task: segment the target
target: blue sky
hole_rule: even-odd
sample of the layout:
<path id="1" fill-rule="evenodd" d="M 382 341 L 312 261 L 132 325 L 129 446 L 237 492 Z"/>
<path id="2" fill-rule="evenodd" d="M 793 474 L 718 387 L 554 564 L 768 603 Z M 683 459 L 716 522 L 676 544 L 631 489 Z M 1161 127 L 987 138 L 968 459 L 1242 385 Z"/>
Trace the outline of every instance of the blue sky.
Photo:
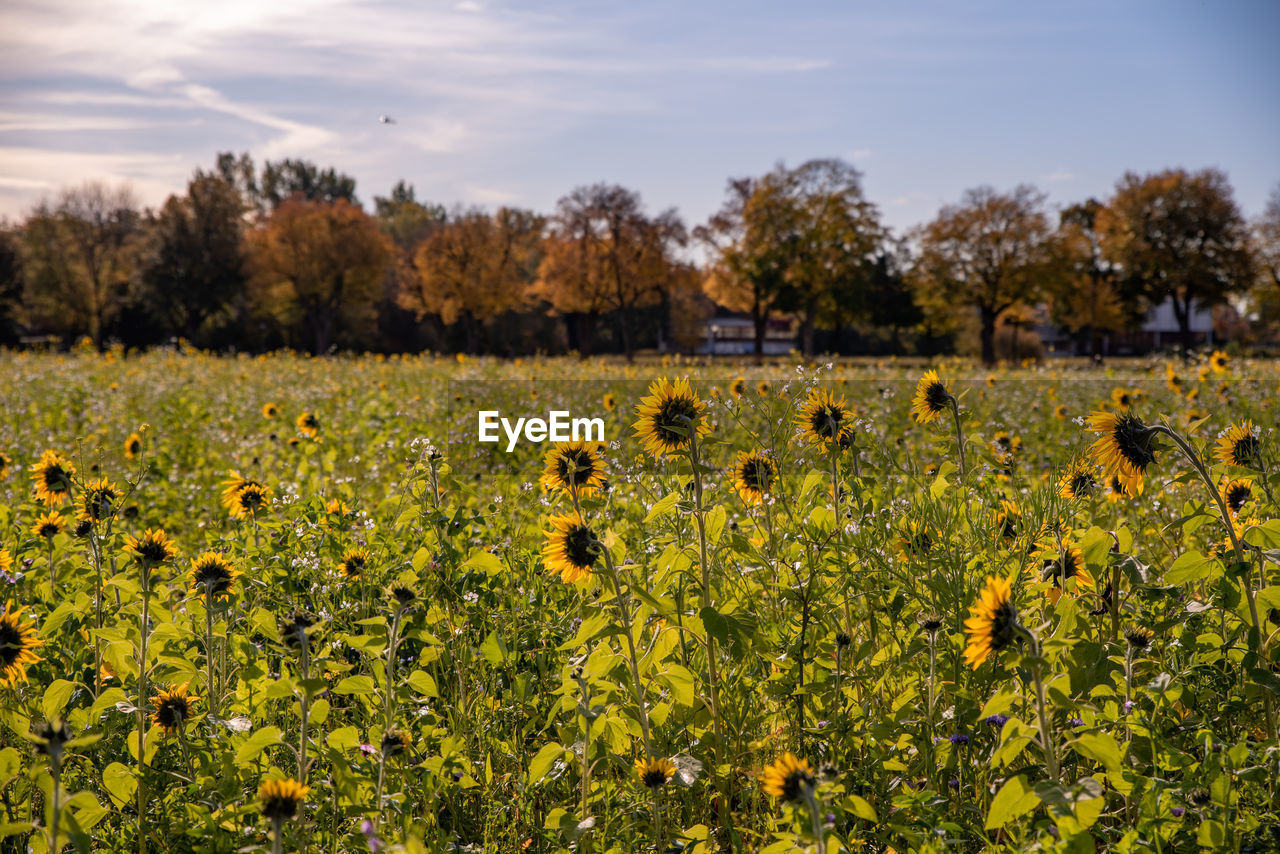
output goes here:
<path id="1" fill-rule="evenodd" d="M 867 194 L 898 230 L 926 221 L 970 186 L 1035 183 L 1055 205 L 1108 194 L 1124 170 L 1217 166 L 1227 171 L 1246 215 L 1257 215 L 1280 177 L 1280 1 L 1088 0 L 1073 2 L 590 2 L 515 4 L 470 0 L 436 3 L 371 0 L 76 0 L 6 0 L 0 8 L 0 216 L 19 217 L 59 186 L 92 178 L 131 182 L 141 203 L 155 206 L 222 150 L 248 151 L 256 158 L 303 157 L 353 175 L 366 205 L 404 177 L 424 200 L 485 205 L 514 204 L 546 211 L 575 185 L 605 180 L 635 188 L 652 211 L 674 205 L 694 224 L 719 206 L 726 179 L 826 155 L 848 158 L 864 172 Z"/>

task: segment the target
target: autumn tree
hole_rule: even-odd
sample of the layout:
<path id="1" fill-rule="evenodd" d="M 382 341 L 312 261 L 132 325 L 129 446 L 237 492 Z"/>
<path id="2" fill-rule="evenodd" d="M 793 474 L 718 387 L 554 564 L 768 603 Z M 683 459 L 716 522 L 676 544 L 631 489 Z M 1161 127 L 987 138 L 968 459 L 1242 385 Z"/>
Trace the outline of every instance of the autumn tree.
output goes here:
<path id="1" fill-rule="evenodd" d="M 0 345 L 9 345 L 17 343 L 19 338 L 18 315 L 21 305 L 23 285 L 23 271 L 20 239 L 6 222 L 0 221 Z"/>
<path id="2" fill-rule="evenodd" d="M 1071 205 L 1061 211 L 1054 264 L 1052 315 L 1055 321 L 1073 332 L 1083 333 L 1088 342 L 1090 355 L 1097 359 L 1101 354 L 1102 332 L 1123 330 L 1129 324 L 1129 315 L 1119 289 L 1119 271 L 1104 253 L 1097 220 L 1105 205 L 1095 199 L 1089 199 L 1084 202 Z"/>
<path id="3" fill-rule="evenodd" d="M 1280 184 L 1271 191 L 1264 213 L 1254 225 L 1254 242 L 1258 273 L 1252 303 L 1262 324 L 1269 327 L 1280 327 Z"/>
<path id="4" fill-rule="evenodd" d="M 1098 224 L 1105 256 L 1123 270 L 1122 287 L 1152 308 L 1169 301 L 1179 326 L 1183 353 L 1189 352 L 1192 345 L 1190 322 L 1194 310 L 1223 304 L 1231 293 L 1245 290 L 1253 282 L 1254 268 L 1248 227 L 1236 204 L 1226 175 L 1215 168 L 1192 173 L 1182 169 L 1171 169 L 1145 176 L 1129 172 L 1118 182 L 1115 195 L 1100 213 Z"/>
<path id="5" fill-rule="evenodd" d="M 354 205 L 358 205 L 355 179 L 330 167 L 323 170 L 312 162 L 299 159 L 285 159 L 277 162 L 265 161 L 259 173 L 249 154 L 243 153 L 237 156 L 229 152 L 222 152 L 217 155 L 214 169 L 209 173 L 198 172 L 197 177 L 213 176 L 221 178 L 239 191 L 248 208 L 261 216 L 268 213 L 287 201 L 297 199 L 310 201 L 333 202 L 344 199 Z"/>
<path id="6" fill-rule="evenodd" d="M 26 303 L 35 320 L 50 329 L 69 334 L 86 334 L 101 348 L 107 326 L 120 312 L 125 303 L 132 273 L 141 220 L 132 191 L 126 186 L 110 187 L 100 182 L 90 182 L 62 191 L 54 202 L 41 202 L 28 218 L 23 231 Z"/>
<path id="7" fill-rule="evenodd" d="M 377 305 L 379 337 L 383 344 L 395 348 L 406 349 L 418 343 L 420 318 L 415 311 L 405 307 L 405 295 L 416 285 L 418 274 L 414 264 L 414 257 L 419 246 L 432 232 L 444 225 L 447 220 L 447 212 L 442 205 L 419 203 L 413 186 L 401 180 L 397 182 L 388 196 L 374 196 L 375 217 L 383 231 L 392 241 L 393 255 L 382 281 L 382 295 Z M 437 343 L 441 333 L 437 328 L 435 338 Z"/>
<path id="8" fill-rule="evenodd" d="M 978 312 L 982 362 L 992 365 L 996 359 L 994 342 L 997 321 L 1008 309 L 1041 297 L 1043 281 L 1051 266 L 1053 253 L 1053 232 L 1043 208 L 1045 196 L 1029 185 L 1020 185 L 1009 193 L 999 193 L 989 186 L 967 190 L 959 204 L 944 206 L 936 218 L 916 232 L 920 252 L 913 270 L 913 284 L 922 306 L 934 321 L 944 322 L 960 308 Z"/>
<path id="9" fill-rule="evenodd" d="M 408 282 L 401 296 L 402 305 L 415 311 L 421 317 L 430 314 L 439 315 L 445 325 L 462 324 L 468 353 L 476 350 L 480 328 L 489 320 L 502 313 L 523 308 L 528 288 L 535 277 L 539 255 L 539 242 L 543 228 L 543 219 L 534 213 L 503 207 L 493 215 L 477 210 L 463 212 L 435 230 L 419 245 L 414 261 L 417 276 Z"/>
<path id="10" fill-rule="evenodd" d="M 382 277 L 391 254 L 390 242 L 370 215 L 344 199 L 332 202 L 294 200 L 282 203 L 262 225 L 249 233 L 253 274 L 253 292 L 258 306 L 289 328 L 296 329 L 313 353 L 325 353 L 342 333 L 353 333 L 371 320 L 374 301 L 378 298 Z"/>
<path id="11" fill-rule="evenodd" d="M 219 315 L 227 316 L 233 303 L 243 294 L 248 274 L 243 238 L 244 201 L 236 188 L 221 177 L 198 175 L 190 181 L 185 197 L 171 196 L 149 223 L 138 272 L 141 300 L 167 327 L 192 340 L 198 339 L 206 324 Z"/>

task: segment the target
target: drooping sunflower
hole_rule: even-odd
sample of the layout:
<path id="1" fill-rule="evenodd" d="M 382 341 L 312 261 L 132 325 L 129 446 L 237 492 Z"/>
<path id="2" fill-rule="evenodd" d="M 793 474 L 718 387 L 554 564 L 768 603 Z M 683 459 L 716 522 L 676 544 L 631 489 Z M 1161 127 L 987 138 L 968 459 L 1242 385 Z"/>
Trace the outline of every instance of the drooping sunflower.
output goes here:
<path id="1" fill-rule="evenodd" d="M 839 442 L 841 434 L 852 418 L 852 413 L 844 396 L 836 397 L 827 389 L 815 388 L 810 393 L 804 404 L 799 408 L 795 422 L 805 440 L 811 444 L 818 444 L 828 448 Z"/>
<path id="2" fill-rule="evenodd" d="M 370 566 L 370 556 L 366 548 L 355 547 L 347 549 L 339 560 L 338 568 L 345 578 L 353 581 L 361 578 Z"/>
<path id="3" fill-rule="evenodd" d="M 200 697 L 187 692 L 189 682 L 164 690 L 151 698 L 154 708 L 151 718 L 153 724 L 163 730 L 166 735 L 172 735 L 182 730 L 183 724 L 193 716 L 195 703 Z"/>
<path id="4" fill-rule="evenodd" d="M 1063 473 L 1058 480 L 1058 493 L 1063 498 L 1074 501 L 1089 497 L 1094 494 L 1098 487 L 1097 469 L 1085 459 L 1075 459 Z"/>
<path id="5" fill-rule="evenodd" d="M 941 417 L 943 413 L 954 401 L 945 383 L 941 381 L 936 370 L 929 370 L 919 379 L 912 401 L 912 413 L 918 422 L 924 424 L 931 423 Z"/>
<path id="6" fill-rule="evenodd" d="M 1146 467 L 1155 461 L 1151 430 L 1133 413 L 1093 412 L 1088 421 L 1088 428 L 1099 436 L 1088 450 L 1090 458 L 1103 467 L 1108 474 L 1117 476 L 1125 486 L 1129 495 L 1136 496 L 1142 493 Z"/>
<path id="7" fill-rule="evenodd" d="M 1238 513 L 1253 497 L 1252 480 L 1248 478 L 1239 478 L 1235 479 L 1225 478 L 1220 486 L 1220 493 L 1229 510 L 1234 514 Z"/>
<path id="8" fill-rule="evenodd" d="M 317 437 L 319 430 L 319 423 L 318 419 L 313 413 L 306 411 L 299 415 L 296 421 L 297 429 L 306 436 L 310 438 Z"/>
<path id="9" fill-rule="evenodd" d="M 32 534 L 46 540 L 50 540 L 67 529 L 67 519 L 57 511 L 51 511 L 39 517 L 30 530 Z"/>
<path id="10" fill-rule="evenodd" d="M 1222 464 L 1243 468 L 1260 469 L 1261 449 L 1258 430 L 1247 420 L 1239 424 L 1232 425 L 1219 436 L 1217 440 L 1214 455 Z"/>
<path id="11" fill-rule="evenodd" d="M 33 651 L 43 645 L 43 641 L 39 639 L 35 625 L 31 622 L 24 622 L 22 618 L 25 608 L 15 608 L 11 599 L 0 616 L 0 688 L 14 688 L 18 682 L 27 682 L 27 667 L 42 660 Z"/>
<path id="12" fill-rule="evenodd" d="M 123 451 L 126 458 L 130 460 L 136 459 L 143 449 L 143 440 L 139 433 L 133 432 L 126 439 L 123 446 Z"/>
<path id="13" fill-rule="evenodd" d="M 801 759 L 788 752 L 764 769 L 760 778 L 764 792 L 776 798 L 791 802 L 802 801 L 817 783 L 813 768 L 807 759 Z"/>
<path id="14" fill-rule="evenodd" d="M 121 498 L 121 494 L 117 487 L 109 482 L 104 476 L 86 484 L 80 496 L 80 504 L 77 515 L 79 519 L 97 524 L 110 517 L 117 501 Z"/>
<path id="15" fill-rule="evenodd" d="M 971 615 L 965 622 L 965 629 L 968 639 L 964 654 L 965 663 L 975 669 L 993 653 L 1008 647 L 1017 638 L 1018 630 L 1017 612 L 1011 600 L 1011 579 L 988 576 L 984 588 L 970 610 Z"/>
<path id="16" fill-rule="evenodd" d="M 274 402 L 267 402 L 262 406 L 261 413 L 264 418 L 269 419 L 276 418 L 279 412 L 278 407 Z"/>
<path id="17" fill-rule="evenodd" d="M 686 450 L 691 444 L 691 430 L 696 430 L 698 437 L 711 431 L 711 426 L 705 416 L 705 405 L 693 391 L 685 378 L 671 382 L 663 378 L 653 382 L 649 388 L 649 395 L 642 399 L 636 411 L 638 418 L 633 425 L 636 437 L 641 440 L 646 451 L 655 458 Z"/>
<path id="18" fill-rule="evenodd" d="M 1142 651 L 1147 649 L 1150 645 L 1153 637 L 1153 633 L 1150 629 L 1140 626 L 1135 626 L 1127 630 L 1125 634 L 1127 642 L 1131 648 L 1137 651 Z"/>
<path id="19" fill-rule="evenodd" d="M 203 595 L 207 598 L 228 599 L 234 595 L 236 581 L 242 574 L 225 555 L 210 551 L 201 554 L 192 561 L 188 576 L 188 582 L 191 592 Z"/>
<path id="20" fill-rule="evenodd" d="M 72 477 L 75 472 L 75 467 L 70 461 L 66 460 L 53 450 L 46 450 L 41 456 L 38 462 L 30 468 L 31 478 L 34 483 L 37 500 L 49 507 L 59 507 L 70 495 Z"/>
<path id="21" fill-rule="evenodd" d="M 733 472 L 733 481 L 735 489 L 747 505 L 755 505 L 771 492 L 777 476 L 777 465 L 771 457 L 760 451 L 740 451 Z"/>
<path id="22" fill-rule="evenodd" d="M 131 535 L 126 538 L 126 549 L 136 562 L 147 568 L 153 567 L 171 559 L 176 555 L 176 549 L 173 543 L 162 529 L 147 529 L 142 536 L 136 537 Z"/>
<path id="23" fill-rule="evenodd" d="M 600 489 L 604 481 L 604 463 L 599 451 L 599 444 L 594 442 L 573 441 L 565 443 L 558 443 L 546 452 L 544 459 L 545 467 L 540 483 L 545 491 L 562 491 L 571 496 L 586 497 L 593 495 Z"/>
<path id="24" fill-rule="evenodd" d="M 655 758 L 646 760 L 638 758 L 635 762 L 635 767 L 638 778 L 647 788 L 654 789 L 662 787 L 674 777 L 677 769 L 673 761 L 668 758 Z"/>
<path id="25" fill-rule="evenodd" d="M 1052 586 L 1045 593 L 1050 602 L 1056 604 L 1063 592 L 1093 586 L 1094 578 L 1086 567 L 1081 549 L 1069 543 L 1065 543 L 1059 548 L 1053 547 L 1041 549 L 1038 554 L 1042 564 L 1039 574 L 1039 580 L 1049 582 Z"/>
<path id="26" fill-rule="evenodd" d="M 291 778 L 264 780 L 260 785 L 258 795 L 261 813 L 264 817 L 274 820 L 282 820 L 294 817 L 300 804 L 305 800 L 310 791 L 309 787 Z"/>
<path id="27" fill-rule="evenodd" d="M 589 576 L 600 556 L 596 535 L 577 513 L 550 517 L 551 530 L 546 531 L 542 555 L 545 568 L 550 572 L 558 573 L 564 583 L 574 583 Z"/>
<path id="28" fill-rule="evenodd" d="M 1230 362 L 1229 357 L 1223 352 L 1219 350 L 1215 350 L 1211 355 L 1209 359 L 1209 365 L 1214 373 L 1224 373 L 1229 370 Z"/>

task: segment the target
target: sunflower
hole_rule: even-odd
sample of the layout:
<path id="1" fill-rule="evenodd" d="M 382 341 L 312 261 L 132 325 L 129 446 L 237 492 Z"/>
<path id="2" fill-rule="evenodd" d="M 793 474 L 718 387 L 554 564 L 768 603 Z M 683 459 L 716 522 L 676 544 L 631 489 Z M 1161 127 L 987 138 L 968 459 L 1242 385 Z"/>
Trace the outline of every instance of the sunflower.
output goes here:
<path id="1" fill-rule="evenodd" d="M 120 499 L 121 494 L 116 486 L 112 484 L 103 476 L 86 484 L 81 494 L 81 500 L 77 518 L 96 524 L 111 516 L 116 502 Z"/>
<path id="2" fill-rule="evenodd" d="M 730 384 L 729 389 L 730 393 L 735 399 L 739 399 L 746 391 L 746 379 L 742 376 L 737 376 Z"/>
<path id="3" fill-rule="evenodd" d="M 642 399 L 636 411 L 639 419 L 633 424 L 636 437 L 641 440 L 646 451 L 655 458 L 687 449 L 691 441 L 690 429 L 696 430 L 699 436 L 711 431 L 711 426 L 705 418 L 705 405 L 691 389 L 686 378 L 680 378 L 673 383 L 664 378 L 653 382 L 649 388 L 649 396 Z"/>
<path id="4" fill-rule="evenodd" d="M 970 616 L 965 622 L 965 629 L 969 639 L 964 652 L 965 663 L 975 669 L 993 653 L 1004 649 L 1016 639 L 1019 627 L 1016 610 L 1011 600 L 1011 579 L 988 576 L 984 587 L 975 603 L 970 608 Z"/>
<path id="5" fill-rule="evenodd" d="M 193 716 L 195 702 L 200 698 L 187 692 L 189 682 L 162 691 L 151 699 L 155 709 L 151 718 L 153 725 L 160 727 L 166 735 L 172 735 L 181 731 L 185 722 Z"/>
<path id="6" fill-rule="evenodd" d="M 606 392 L 602 398 L 602 405 L 606 411 L 611 412 L 615 410 L 617 403 L 615 395 L 611 392 Z"/>
<path id="7" fill-rule="evenodd" d="M 1021 520 L 1022 515 L 1020 510 L 1015 503 L 1007 499 L 1002 499 L 1000 508 L 994 511 L 993 515 L 995 528 L 1001 538 L 1005 540 L 1012 540 L 1016 538 Z"/>
<path id="8" fill-rule="evenodd" d="M 282 621 L 280 625 L 280 634 L 283 642 L 291 649 L 300 650 L 309 644 L 311 628 L 316 624 L 316 620 L 308 614 L 296 611 L 287 621 Z"/>
<path id="9" fill-rule="evenodd" d="M 264 817 L 274 820 L 282 820 L 294 817 L 300 803 L 304 801 L 310 792 L 309 787 L 291 778 L 286 779 L 270 779 L 262 781 L 258 794 L 261 812 Z"/>
<path id="10" fill-rule="evenodd" d="M 1067 416 L 1067 407 L 1063 404 L 1056 404 L 1053 410 L 1053 416 L 1058 420 L 1065 420 Z"/>
<path id="11" fill-rule="evenodd" d="M 1135 497 L 1131 493 L 1128 486 L 1121 480 L 1119 476 L 1113 474 L 1108 478 L 1107 485 L 1106 497 L 1109 503 L 1118 503 L 1129 497 Z"/>
<path id="12" fill-rule="evenodd" d="M 808 760 L 799 758 L 788 752 L 764 769 L 761 775 L 762 788 L 766 794 L 791 802 L 799 802 L 811 793 L 816 783 L 814 771 Z"/>
<path id="13" fill-rule="evenodd" d="M 1165 369 L 1165 381 L 1168 388 L 1175 393 L 1180 395 L 1183 393 L 1185 384 L 1183 379 L 1176 370 L 1173 364 L 1166 362 Z"/>
<path id="14" fill-rule="evenodd" d="M 905 559 L 928 555 L 932 548 L 935 538 L 928 525 L 914 520 L 908 520 L 900 529 L 898 543 L 899 554 Z"/>
<path id="15" fill-rule="evenodd" d="M 0 688 L 14 688 L 18 682 L 27 682 L 27 667 L 42 660 L 33 651 L 44 644 L 38 637 L 34 623 L 22 621 L 24 608 L 15 608 L 11 599 L 0 615 Z"/>
<path id="16" fill-rule="evenodd" d="M 1139 626 L 1130 628 L 1125 635 L 1129 646 L 1135 650 L 1146 650 L 1150 645 L 1153 635 L 1152 630 Z"/>
<path id="17" fill-rule="evenodd" d="M 381 741 L 381 753 L 387 757 L 395 756 L 405 753 L 412 745 L 411 737 L 406 731 L 396 728 L 387 729 Z"/>
<path id="18" fill-rule="evenodd" d="M 32 534 L 47 540 L 50 540 L 67 529 L 67 519 L 60 513 L 56 511 L 51 511 L 38 518 L 35 524 L 30 530 Z"/>
<path id="19" fill-rule="evenodd" d="M 0 481 L 7 479 L 9 473 L 12 460 L 8 455 L 3 452 L 0 452 Z"/>
<path id="20" fill-rule="evenodd" d="M 224 492 L 224 500 L 233 519 L 240 519 L 255 517 L 266 509 L 270 502 L 271 491 L 263 485 L 255 481 L 244 481 L 235 492 L 231 495 L 228 503 Z"/>
<path id="21" fill-rule="evenodd" d="M 234 593 L 235 582 L 242 574 L 239 570 L 235 569 L 231 561 L 223 555 L 210 551 L 200 555 L 192 561 L 188 576 L 188 584 L 192 593 L 202 594 L 209 598 L 229 599 Z"/>
<path id="22" fill-rule="evenodd" d="M 1054 548 L 1043 549 L 1037 554 L 1042 560 L 1042 567 L 1039 581 L 1051 582 L 1051 586 L 1046 592 L 1046 597 L 1055 604 L 1067 588 L 1068 582 L 1074 582 L 1076 588 L 1093 586 L 1094 582 L 1092 575 L 1086 568 L 1082 551 L 1076 546 L 1064 543 L 1060 549 Z"/>
<path id="23" fill-rule="evenodd" d="M 316 416 L 312 413 L 308 411 L 300 414 L 296 420 L 296 424 L 297 428 L 301 433 L 310 438 L 316 437 L 319 431 L 319 422 Z"/>
<path id="24" fill-rule="evenodd" d="M 1223 464 L 1242 468 L 1259 469 L 1261 459 L 1261 449 L 1258 437 L 1259 432 L 1249 420 L 1231 426 L 1220 435 L 1217 440 L 1214 455 Z"/>
<path id="25" fill-rule="evenodd" d="M 1061 497 L 1070 500 L 1079 500 L 1090 496 L 1097 490 L 1098 484 L 1096 468 L 1084 459 L 1077 459 L 1063 472 L 1058 481 L 1058 492 Z"/>
<path id="26" fill-rule="evenodd" d="M 1252 499 L 1253 495 L 1251 479 L 1246 478 L 1230 479 L 1225 477 L 1220 487 L 1220 493 L 1224 502 L 1233 514 L 1239 513 L 1242 507 Z"/>
<path id="27" fill-rule="evenodd" d="M 1111 400 L 1114 407 L 1117 411 L 1124 412 L 1128 411 L 1133 405 L 1138 397 L 1138 393 L 1122 387 L 1115 387 L 1111 393 Z"/>
<path id="28" fill-rule="evenodd" d="M 278 407 L 274 402 L 267 402 L 262 406 L 261 413 L 264 418 L 269 419 L 276 418 L 279 412 Z"/>
<path id="29" fill-rule="evenodd" d="M 845 398 L 833 396 L 828 390 L 815 388 L 810 393 L 804 404 L 799 408 L 796 418 L 796 424 L 800 429 L 803 438 L 811 444 L 819 444 L 829 447 L 839 442 L 842 433 L 852 417 L 852 413 Z"/>
<path id="30" fill-rule="evenodd" d="M 124 442 L 123 449 L 126 458 L 132 460 L 137 458 L 142 451 L 143 447 L 143 441 L 140 434 L 134 432 L 129 435 Z"/>
<path id="31" fill-rule="evenodd" d="M 771 389 L 769 382 L 763 379 L 756 384 L 756 391 L 759 396 L 764 397 L 768 396 Z"/>
<path id="32" fill-rule="evenodd" d="M 1093 412 L 1088 421 L 1089 429 L 1099 435 L 1088 451 L 1090 457 L 1104 468 L 1109 475 L 1115 475 L 1124 483 L 1129 494 L 1135 496 L 1142 493 L 1145 468 L 1156 460 L 1152 445 L 1152 431 L 1135 415 L 1128 413 Z"/>
<path id="33" fill-rule="evenodd" d="M 765 495 L 771 492 L 777 476 L 777 466 L 773 459 L 761 451 L 747 452 L 743 451 L 738 453 L 737 461 L 734 468 L 733 481 L 736 490 L 746 504 L 751 505 L 759 503 Z"/>
<path id="34" fill-rule="evenodd" d="M 955 399 L 949 392 L 945 383 L 940 380 L 936 370 L 929 370 L 919 379 L 912 402 L 912 412 L 918 423 L 927 424 L 940 418 L 945 409 L 955 403 Z"/>
<path id="35" fill-rule="evenodd" d="M 1209 358 L 1209 365 L 1214 373 L 1224 373 L 1229 369 L 1230 363 L 1229 357 L 1223 352 L 1219 350 L 1215 350 Z"/>
<path id="36" fill-rule="evenodd" d="M 583 497 L 595 494 L 603 484 L 604 464 L 599 452 L 599 444 L 592 442 L 574 441 L 565 443 L 558 443 L 544 454 L 545 470 L 539 481 L 545 491 L 560 490 L 572 496 Z"/>
<path id="37" fill-rule="evenodd" d="M 545 568 L 550 572 L 558 573 L 564 583 L 573 583 L 588 577 L 600 555 L 596 536 L 577 513 L 550 517 L 551 530 L 546 531 L 542 555 Z"/>
<path id="38" fill-rule="evenodd" d="M 162 529 L 147 529 L 141 537 L 127 536 L 126 541 L 126 549 L 133 557 L 136 562 L 147 568 L 157 565 L 173 558 L 177 552 L 173 543 Z"/>
<path id="39" fill-rule="evenodd" d="M 674 777 L 676 772 L 676 766 L 670 758 L 654 758 L 648 760 L 636 759 L 635 766 L 638 778 L 647 788 L 654 789 L 662 787 Z"/>
<path id="40" fill-rule="evenodd" d="M 36 499 L 47 506 L 54 507 L 61 505 L 70 495 L 71 479 L 75 472 L 75 466 L 52 450 L 46 450 L 41 456 L 38 462 L 30 468 L 31 479 L 35 482 Z"/>
<path id="41" fill-rule="evenodd" d="M 360 578 L 370 566 L 370 557 L 366 548 L 349 548 L 343 554 L 338 564 L 339 571 L 344 575 L 346 579 L 354 581 Z"/>
<path id="42" fill-rule="evenodd" d="M 997 462 L 1002 465 L 1010 465 L 1021 450 L 1022 444 L 1020 437 L 1011 434 L 1006 431 L 1000 431 L 993 436 L 992 443 L 993 453 Z"/>

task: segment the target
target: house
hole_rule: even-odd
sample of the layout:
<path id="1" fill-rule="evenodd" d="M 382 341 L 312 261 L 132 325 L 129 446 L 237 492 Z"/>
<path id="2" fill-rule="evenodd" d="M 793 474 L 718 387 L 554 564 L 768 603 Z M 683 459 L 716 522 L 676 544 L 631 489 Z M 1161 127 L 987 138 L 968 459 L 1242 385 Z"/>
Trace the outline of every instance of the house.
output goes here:
<path id="1" fill-rule="evenodd" d="M 755 345 L 755 328 L 753 319 L 741 314 L 711 317 L 703 325 L 703 335 L 705 342 L 696 349 L 697 354 L 730 355 L 753 355 Z M 764 355 L 785 355 L 795 349 L 795 324 L 791 318 L 771 317 L 766 322 L 763 350 Z"/>

